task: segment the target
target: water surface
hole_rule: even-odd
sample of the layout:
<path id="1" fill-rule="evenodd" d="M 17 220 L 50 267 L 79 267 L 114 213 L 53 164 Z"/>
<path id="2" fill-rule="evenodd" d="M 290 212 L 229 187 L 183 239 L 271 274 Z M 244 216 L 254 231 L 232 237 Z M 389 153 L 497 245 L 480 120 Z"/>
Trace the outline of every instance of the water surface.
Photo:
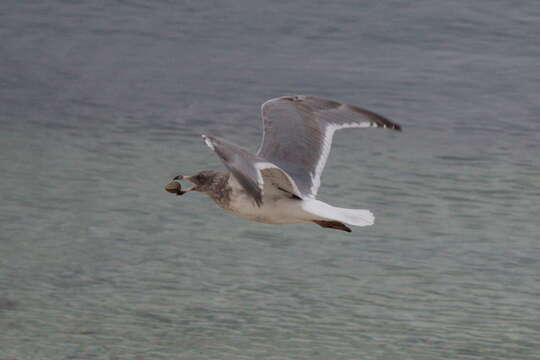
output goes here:
<path id="1" fill-rule="evenodd" d="M 154 1 L 76 2 L 54 1 L 4 1 L 0 6 L 0 164 L 2 171 L 0 207 L 0 359 L 534 359 L 540 352 L 540 265 L 540 94 L 540 6 L 533 0 L 512 4 L 502 1 L 414 1 L 364 2 Z M 316 94 L 360 105 L 389 117 L 404 126 L 402 133 L 371 129 L 338 133 L 323 179 L 320 198 L 337 206 L 372 209 L 377 225 L 348 234 L 311 225 L 274 226 L 249 222 L 223 212 L 200 193 L 177 198 L 162 190 L 172 176 L 222 166 L 198 135 L 210 133 L 255 150 L 260 139 L 259 105 L 267 99 L 288 94 Z"/>

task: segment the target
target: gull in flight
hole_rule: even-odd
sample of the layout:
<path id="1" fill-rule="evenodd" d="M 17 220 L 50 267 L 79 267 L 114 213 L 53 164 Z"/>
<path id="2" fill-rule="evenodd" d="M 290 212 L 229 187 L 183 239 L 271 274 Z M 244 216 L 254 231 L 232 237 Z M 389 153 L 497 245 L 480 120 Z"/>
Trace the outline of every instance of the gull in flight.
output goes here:
<path id="1" fill-rule="evenodd" d="M 374 217 L 370 210 L 337 208 L 315 198 L 320 186 L 320 178 L 329 154 L 334 132 L 341 129 L 378 127 L 401 131 L 401 126 L 384 117 L 368 110 L 355 106 L 314 96 L 284 96 L 267 101 L 261 107 L 263 126 L 263 138 L 256 155 L 219 137 L 201 135 L 205 142 L 219 157 L 229 171 L 204 170 L 192 176 L 177 176 L 164 188 L 170 192 L 179 195 L 194 191 L 205 193 L 220 207 L 248 220 L 272 224 L 314 223 L 322 227 L 351 232 L 349 226 L 368 226 L 374 224 Z M 179 180 L 187 180 L 193 184 L 189 189 L 182 190 Z"/>

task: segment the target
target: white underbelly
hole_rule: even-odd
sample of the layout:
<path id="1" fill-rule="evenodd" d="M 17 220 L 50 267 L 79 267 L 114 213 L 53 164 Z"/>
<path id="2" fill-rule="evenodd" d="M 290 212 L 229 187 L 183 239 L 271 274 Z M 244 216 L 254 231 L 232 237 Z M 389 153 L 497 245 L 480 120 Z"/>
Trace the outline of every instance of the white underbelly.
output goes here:
<path id="1" fill-rule="evenodd" d="M 289 224 L 310 222 L 313 216 L 302 209 L 301 204 L 302 200 L 288 198 L 286 197 L 263 197 L 263 202 L 260 208 L 245 194 L 241 194 L 231 201 L 228 211 L 229 210 L 238 216 L 254 221 L 272 224 Z"/>

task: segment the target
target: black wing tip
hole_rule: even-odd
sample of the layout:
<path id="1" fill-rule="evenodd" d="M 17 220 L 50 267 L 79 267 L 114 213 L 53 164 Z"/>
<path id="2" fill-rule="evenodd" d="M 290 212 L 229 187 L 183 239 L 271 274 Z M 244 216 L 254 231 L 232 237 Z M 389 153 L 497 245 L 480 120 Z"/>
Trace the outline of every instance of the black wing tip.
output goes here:
<path id="1" fill-rule="evenodd" d="M 401 132 L 402 130 L 402 128 L 400 124 L 394 123 L 391 122 L 386 119 L 387 120 L 383 123 L 376 123 L 371 126 L 373 126 L 386 129 L 393 130 Z"/>
<path id="2" fill-rule="evenodd" d="M 402 132 L 402 128 L 401 125 L 397 124 L 387 118 L 380 115 L 373 113 L 378 117 L 376 120 L 378 124 L 379 127 L 381 127 L 392 130 L 398 131 Z"/>
<path id="3" fill-rule="evenodd" d="M 356 105 L 344 104 L 346 106 L 352 111 L 368 117 L 370 121 L 372 127 L 384 128 L 397 131 L 402 131 L 402 127 L 398 124 L 381 115 L 370 110 L 365 109 Z"/>
<path id="4" fill-rule="evenodd" d="M 396 124 L 391 124 L 393 125 L 386 125 L 380 126 L 383 128 L 400 132 L 402 132 L 402 129 L 400 125 Z"/>

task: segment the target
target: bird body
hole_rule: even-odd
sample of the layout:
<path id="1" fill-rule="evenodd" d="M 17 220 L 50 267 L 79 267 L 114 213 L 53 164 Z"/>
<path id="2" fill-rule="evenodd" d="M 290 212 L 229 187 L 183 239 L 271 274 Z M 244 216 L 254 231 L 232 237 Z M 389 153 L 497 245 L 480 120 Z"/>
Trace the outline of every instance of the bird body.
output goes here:
<path id="1" fill-rule="evenodd" d="M 279 189 L 279 186 L 271 182 L 265 183 L 263 191 L 262 206 L 257 206 L 252 199 L 234 177 L 230 177 L 228 184 L 231 190 L 230 194 L 232 199 L 224 209 L 228 210 L 236 215 L 250 220 L 264 223 L 280 225 L 287 224 L 310 223 L 315 220 L 322 221 L 338 221 L 357 226 L 365 226 L 373 224 L 374 218 L 370 211 L 366 210 L 344 209 L 335 207 L 321 201 L 309 198 L 301 199 L 295 197 L 284 191 Z"/>
<path id="2" fill-rule="evenodd" d="M 348 128 L 382 127 L 401 131 L 400 126 L 381 116 L 370 111 L 355 106 L 313 96 L 286 96 L 267 101 L 262 106 L 263 128 L 263 139 L 258 151 L 254 154 L 240 147 L 217 137 L 202 135 L 206 143 L 219 157 L 229 171 L 203 171 L 193 176 L 177 176 L 175 180 L 186 179 L 194 184 L 190 189 L 182 190 L 178 187 L 178 195 L 193 191 L 207 193 L 220 207 L 248 220 L 272 224 L 314 223 L 326 228 L 336 229 L 351 232 L 347 225 L 366 226 L 374 224 L 374 215 L 368 210 L 338 208 L 316 199 L 320 183 L 320 177 L 329 154 L 333 135 L 336 130 Z M 174 192 L 175 187 L 169 185 L 165 188 L 170 192 Z"/>
<path id="3" fill-rule="evenodd" d="M 279 189 L 272 183 L 264 183 L 262 202 L 261 206 L 257 206 L 252 197 L 245 191 L 243 187 L 235 178 L 231 176 L 228 183 L 231 189 L 231 200 L 226 209 L 239 216 L 249 220 L 254 221 L 271 224 L 284 224 L 301 223 L 303 219 L 303 214 L 299 203 L 302 201 L 292 197 L 287 193 Z"/>

